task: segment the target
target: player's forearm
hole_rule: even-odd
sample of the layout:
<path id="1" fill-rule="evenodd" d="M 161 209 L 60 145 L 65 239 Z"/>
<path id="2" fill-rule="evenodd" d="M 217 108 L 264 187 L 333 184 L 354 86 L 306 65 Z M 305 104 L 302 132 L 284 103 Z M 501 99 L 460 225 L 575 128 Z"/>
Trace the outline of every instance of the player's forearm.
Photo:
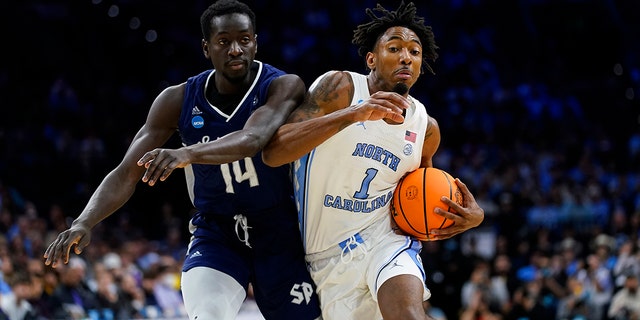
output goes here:
<path id="1" fill-rule="evenodd" d="M 189 154 L 190 163 L 217 165 L 237 161 L 248 157 L 252 157 L 257 154 L 268 140 L 268 137 L 264 137 L 251 132 L 239 131 L 228 134 L 214 141 L 207 143 L 200 143 L 184 147 L 185 152 Z"/>
<path id="2" fill-rule="evenodd" d="M 89 228 L 92 228 L 124 205 L 130 198 L 134 192 L 138 178 L 132 179 L 128 179 L 119 176 L 115 170 L 108 174 L 93 194 L 82 212 L 73 222 L 73 224 L 81 224 Z"/>
<path id="3" fill-rule="evenodd" d="M 349 125 L 353 124 L 353 118 L 346 108 L 333 113 L 317 118 L 299 122 L 286 124 L 280 127 L 263 151 L 263 161 L 268 165 L 274 167 L 280 166 L 294 161 L 300 158 L 331 137 Z"/>

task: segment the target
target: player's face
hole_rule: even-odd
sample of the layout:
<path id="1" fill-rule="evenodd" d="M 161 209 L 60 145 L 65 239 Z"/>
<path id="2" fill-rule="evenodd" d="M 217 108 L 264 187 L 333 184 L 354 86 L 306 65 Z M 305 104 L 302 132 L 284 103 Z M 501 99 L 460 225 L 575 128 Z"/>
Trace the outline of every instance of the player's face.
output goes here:
<path id="1" fill-rule="evenodd" d="M 205 56 L 211 61 L 216 71 L 221 73 L 226 79 L 232 82 L 241 82 L 249 77 L 249 68 L 255 57 L 257 46 L 256 37 L 253 26 L 249 17 L 244 14 L 235 13 L 214 17 L 211 21 L 212 31 L 209 39 L 203 41 L 203 48 Z"/>
<path id="2" fill-rule="evenodd" d="M 381 90 L 390 91 L 396 83 L 403 82 L 410 88 L 417 80 L 420 74 L 422 59 L 422 46 L 419 37 L 412 30 L 405 27 L 391 27 L 379 38 L 373 53 L 367 54 L 366 60 L 370 69 L 375 70 L 376 77 L 380 82 Z"/>

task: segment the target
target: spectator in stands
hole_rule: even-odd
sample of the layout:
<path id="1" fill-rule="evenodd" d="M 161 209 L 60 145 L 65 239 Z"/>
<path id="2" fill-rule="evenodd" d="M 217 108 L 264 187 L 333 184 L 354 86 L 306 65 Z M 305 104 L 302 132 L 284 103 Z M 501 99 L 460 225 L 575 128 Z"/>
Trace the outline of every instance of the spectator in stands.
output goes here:
<path id="1" fill-rule="evenodd" d="M 7 294 L 11 292 L 11 287 L 9 283 L 10 278 L 15 271 L 14 262 L 11 256 L 7 253 L 3 254 L 5 255 L 0 256 L 0 294 Z"/>
<path id="2" fill-rule="evenodd" d="M 586 305 L 587 293 L 583 288 L 580 282 L 575 275 L 568 277 L 566 285 L 568 294 L 559 301 L 555 319 L 564 320 L 585 320 L 589 313 Z"/>
<path id="3" fill-rule="evenodd" d="M 174 317 L 186 317 L 187 315 L 186 311 L 180 291 L 180 272 L 175 267 L 180 265 L 173 263 L 166 263 L 166 259 L 162 259 L 162 261 L 150 267 L 157 270 L 156 278 L 153 287 L 153 293 L 164 316 L 169 318 Z"/>
<path id="4" fill-rule="evenodd" d="M 616 287 L 620 287 L 624 285 L 627 275 L 631 274 L 640 275 L 640 251 L 634 240 L 630 239 L 622 243 L 618 251 L 616 262 L 612 271 L 615 281 Z"/>
<path id="5" fill-rule="evenodd" d="M 6 314 L 9 320 L 23 320 L 36 319 L 37 315 L 33 307 L 28 300 L 31 296 L 32 292 L 32 284 L 30 274 L 25 270 L 18 270 L 12 274 L 9 280 L 9 283 L 11 287 L 11 292 L 0 295 L 0 307 L 5 315 Z"/>
<path id="6" fill-rule="evenodd" d="M 28 301 L 32 306 L 35 314 L 44 319 L 53 319 L 54 302 L 51 295 L 52 290 L 47 290 L 47 286 L 45 278 L 47 274 L 43 262 L 38 258 L 32 258 L 28 261 L 27 270 L 31 277 L 31 293 L 29 296 Z"/>
<path id="7" fill-rule="evenodd" d="M 610 319 L 621 320 L 636 320 L 640 319 L 640 293 L 639 291 L 640 287 L 638 277 L 638 275 L 634 273 L 628 273 L 626 277 L 623 288 L 614 294 L 609 307 L 607 314 Z"/>
<path id="8" fill-rule="evenodd" d="M 69 259 L 69 263 L 57 269 L 60 276 L 60 282 L 53 292 L 53 298 L 56 302 L 56 309 L 54 312 L 54 318 L 59 319 L 83 319 L 88 317 L 90 311 L 97 310 L 99 306 L 97 302 L 97 297 L 89 288 L 85 282 L 85 277 L 87 269 L 86 263 L 81 257 L 74 256 Z"/>
<path id="9" fill-rule="evenodd" d="M 594 253 L 590 253 L 586 259 L 586 265 L 584 269 L 578 271 L 577 278 L 586 294 L 586 304 L 590 315 L 592 319 L 599 320 L 603 319 L 607 312 L 607 308 L 613 293 L 614 285 L 611 273 L 603 264 L 599 256 Z"/>
<path id="10" fill-rule="evenodd" d="M 496 256 L 493 261 L 492 274 L 490 280 L 490 290 L 499 309 L 503 314 L 507 313 L 511 307 L 511 300 L 512 294 L 517 287 L 518 283 L 511 266 L 511 262 L 508 255 L 503 253 Z"/>
<path id="11" fill-rule="evenodd" d="M 143 317 L 143 311 L 145 304 L 145 293 L 141 286 L 132 274 L 124 273 L 119 278 L 119 288 L 121 291 L 121 295 L 123 302 L 123 304 L 119 313 L 121 319 L 126 317 L 121 315 L 128 315 L 128 318 L 134 319 Z"/>
<path id="12" fill-rule="evenodd" d="M 490 277 L 490 267 L 486 261 L 478 261 L 475 265 L 468 280 L 463 284 L 461 292 L 461 300 L 463 308 L 468 308 L 471 303 L 475 300 L 477 308 L 478 291 L 490 293 L 490 284 L 491 286 Z M 482 295 L 484 300 L 492 296 L 489 293 L 485 295 Z M 492 301 L 487 300 L 487 304 Z"/>

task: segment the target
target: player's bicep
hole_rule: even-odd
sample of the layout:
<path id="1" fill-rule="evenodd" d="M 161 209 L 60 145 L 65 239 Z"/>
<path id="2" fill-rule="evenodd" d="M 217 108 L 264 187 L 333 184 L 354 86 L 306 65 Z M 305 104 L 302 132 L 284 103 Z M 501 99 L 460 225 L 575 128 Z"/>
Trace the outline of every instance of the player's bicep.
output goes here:
<path id="1" fill-rule="evenodd" d="M 433 167 L 433 158 L 439 146 L 441 139 L 441 137 L 438 123 L 433 117 L 429 117 L 422 151 L 421 163 L 421 167 Z"/>
<path id="2" fill-rule="evenodd" d="M 304 101 L 297 109 L 293 111 L 288 120 L 289 123 L 294 122 L 299 122 L 310 119 L 317 118 L 349 106 L 353 95 L 353 81 L 348 73 L 341 71 L 330 71 L 316 79 L 310 87 L 305 97 Z"/>
<path id="3" fill-rule="evenodd" d="M 293 110 L 301 104 L 304 98 L 306 88 L 303 81 L 296 75 L 290 74 L 286 74 L 272 81 L 269 88 L 267 101 L 252 114 L 245 124 L 244 129 L 254 129 L 270 136 L 280 126 L 287 120 Z"/>
<path id="4" fill-rule="evenodd" d="M 147 152 L 157 148 L 162 147 L 177 130 L 181 107 L 184 95 L 184 88 L 180 86 L 175 86 L 166 89 L 156 97 L 150 109 L 145 122 L 135 135 L 126 153 L 121 165 L 131 168 L 137 168 L 137 161 Z"/>
<path id="5" fill-rule="evenodd" d="M 181 109 L 184 98 L 185 84 L 183 84 L 166 88 L 159 94 L 153 102 L 149 111 L 145 124 L 151 131 L 159 133 L 173 133 L 178 127 L 178 122 L 180 117 Z"/>
<path id="6" fill-rule="evenodd" d="M 304 100 L 289 116 L 286 123 L 291 123 L 300 122 L 322 116 L 324 114 L 316 102 L 311 98 L 311 94 L 307 93 Z"/>

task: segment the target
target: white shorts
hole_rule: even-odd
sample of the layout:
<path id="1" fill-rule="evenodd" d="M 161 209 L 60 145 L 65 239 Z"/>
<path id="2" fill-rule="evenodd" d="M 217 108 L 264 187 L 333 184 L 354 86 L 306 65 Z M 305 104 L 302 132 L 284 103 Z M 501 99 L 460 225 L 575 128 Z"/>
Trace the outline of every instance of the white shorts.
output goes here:
<path id="1" fill-rule="evenodd" d="M 217 270 L 204 267 L 195 267 L 186 272 L 183 272 L 181 282 L 184 304 L 190 319 L 207 319 L 234 320 L 238 313 L 246 296 L 244 288 L 232 277 Z"/>
<path id="2" fill-rule="evenodd" d="M 310 265 L 311 276 L 316 284 L 324 320 L 338 319 L 342 320 L 383 319 L 377 303 L 377 292 L 384 282 L 394 276 L 408 274 L 414 275 L 424 283 L 423 299 L 427 300 L 431 295 L 425 283 L 425 274 L 421 259 L 419 255 L 422 245 L 420 241 L 406 236 L 395 234 L 391 229 L 389 220 L 385 219 L 379 223 L 359 233 L 342 243 L 342 248 L 337 247 L 321 253 L 308 255 L 307 259 Z"/>

